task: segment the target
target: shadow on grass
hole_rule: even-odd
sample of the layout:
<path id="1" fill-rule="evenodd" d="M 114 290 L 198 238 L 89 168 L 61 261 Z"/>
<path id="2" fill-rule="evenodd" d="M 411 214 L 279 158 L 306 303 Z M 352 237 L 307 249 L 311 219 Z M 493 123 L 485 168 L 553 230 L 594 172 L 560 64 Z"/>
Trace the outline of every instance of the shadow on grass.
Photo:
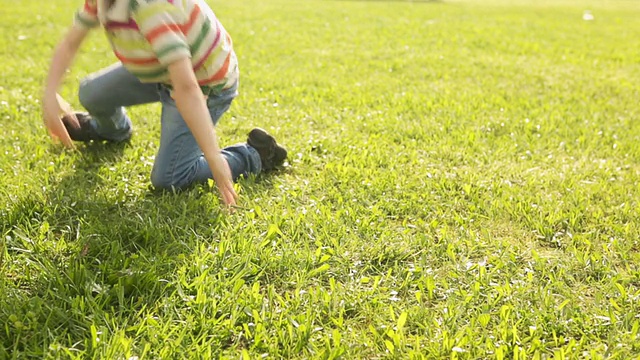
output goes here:
<path id="1" fill-rule="evenodd" d="M 7 358 L 11 353 L 26 357 L 43 357 L 51 347 L 75 348 L 92 352 L 92 327 L 107 326 L 114 321 L 120 325 L 136 321 L 141 312 L 157 309 L 165 298 L 175 294 L 179 276 L 175 271 L 191 259 L 189 255 L 208 239 L 215 241 L 217 229 L 224 224 L 226 217 L 212 201 L 211 190 L 206 186 L 197 185 L 184 191 L 174 192 L 149 190 L 141 197 L 138 191 L 130 201 L 104 192 L 104 173 L 121 161 L 127 144 L 92 144 L 81 148 L 72 171 L 42 193 L 23 194 L 0 224 L 1 235 L 6 238 L 6 253 L 11 256 L 12 264 L 0 281 L 0 324 L 4 325 L 0 333 L 0 358 Z M 240 181 L 249 196 L 262 193 L 272 186 L 272 176 L 278 172 Z M 122 190 L 119 184 L 107 184 L 109 189 Z"/>
<path id="2" fill-rule="evenodd" d="M 0 324 L 4 325 L 1 334 L 0 358 L 6 357 L 12 352 L 26 356 L 44 356 L 52 342 L 66 339 L 65 347 L 74 346 L 81 350 L 91 350 L 91 326 L 108 325 L 113 320 L 127 323 L 144 309 L 154 309 L 162 298 L 174 294 L 178 276 L 175 270 L 185 263 L 203 238 L 215 240 L 217 228 L 224 224 L 225 214 L 212 208 L 210 190 L 200 185 L 178 192 L 157 191 L 150 189 L 145 195 L 134 200 L 115 201 L 104 193 L 104 172 L 121 160 L 128 144 L 92 144 L 80 149 L 74 170 L 42 194 L 26 194 L 20 202 L 14 205 L 0 228 L 7 241 L 7 252 L 12 258 L 14 271 L 0 280 Z M 256 184 L 258 188 L 270 186 L 268 174 L 255 183 L 253 179 L 243 180 L 244 185 Z"/>

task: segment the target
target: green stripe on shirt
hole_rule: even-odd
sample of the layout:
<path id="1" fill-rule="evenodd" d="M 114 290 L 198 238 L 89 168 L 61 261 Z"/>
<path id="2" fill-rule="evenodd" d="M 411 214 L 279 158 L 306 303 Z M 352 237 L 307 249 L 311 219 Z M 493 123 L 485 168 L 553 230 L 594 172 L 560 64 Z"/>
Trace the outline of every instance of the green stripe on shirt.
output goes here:
<path id="1" fill-rule="evenodd" d="M 168 74 L 168 70 L 164 68 L 153 72 L 142 72 L 134 71 L 130 69 L 129 70 L 133 75 L 142 80 L 146 80 L 158 78 L 162 77 Z"/>
<path id="2" fill-rule="evenodd" d="M 200 33 L 195 40 L 192 46 L 191 47 L 191 52 L 192 54 L 196 54 L 203 42 L 203 41 L 206 37 L 211 29 L 211 23 L 212 22 L 207 19 L 203 25 L 202 26 Z"/>
<path id="3" fill-rule="evenodd" d="M 84 26 L 91 28 L 95 27 L 100 23 L 96 20 L 93 20 L 84 18 L 80 12 L 81 11 L 77 11 L 75 17 L 76 21 L 78 22 Z"/>
<path id="4" fill-rule="evenodd" d="M 171 53 L 174 52 L 179 49 L 184 49 L 189 50 L 187 45 L 183 43 L 174 43 L 176 44 L 169 45 L 159 50 L 156 54 L 159 59 L 165 57 Z"/>

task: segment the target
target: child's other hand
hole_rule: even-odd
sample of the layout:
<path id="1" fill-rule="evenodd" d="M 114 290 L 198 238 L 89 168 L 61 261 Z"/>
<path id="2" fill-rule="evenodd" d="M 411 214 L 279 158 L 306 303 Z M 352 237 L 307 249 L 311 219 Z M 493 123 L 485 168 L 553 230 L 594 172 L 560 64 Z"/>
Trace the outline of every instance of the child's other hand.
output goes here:
<path id="1" fill-rule="evenodd" d="M 78 121 L 73 111 L 68 103 L 61 97 L 58 94 L 45 96 L 43 103 L 43 120 L 53 140 L 60 140 L 67 148 L 74 148 L 73 143 L 62 121 L 62 117 L 65 116 L 71 121 L 71 125 L 75 127 L 79 127 Z"/>
<path id="2" fill-rule="evenodd" d="M 228 162 L 219 152 L 214 158 L 214 162 L 210 165 L 215 183 L 219 191 L 224 203 L 229 209 L 233 210 L 233 208 L 236 204 L 238 196 L 234 188 L 231 171 Z"/>

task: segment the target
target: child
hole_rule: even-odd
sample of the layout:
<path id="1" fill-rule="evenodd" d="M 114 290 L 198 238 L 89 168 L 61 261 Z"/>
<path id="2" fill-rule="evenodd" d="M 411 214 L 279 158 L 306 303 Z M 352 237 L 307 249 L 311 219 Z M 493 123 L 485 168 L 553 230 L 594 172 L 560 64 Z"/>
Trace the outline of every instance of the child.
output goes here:
<path id="1" fill-rule="evenodd" d="M 194 183 L 214 179 L 225 205 L 230 206 L 236 205 L 237 195 L 233 187 L 233 181 L 242 175 L 271 170 L 283 163 L 288 153 L 266 131 L 256 128 L 249 133 L 247 142 L 220 150 L 214 126 L 237 95 L 239 73 L 236 55 L 233 50 L 231 38 L 204 0 L 85 0 L 84 6 L 77 11 L 74 23 L 55 51 L 48 74 L 43 101 L 43 114 L 45 123 L 52 137 L 59 139 L 68 147 L 73 147 L 72 140 L 87 142 L 93 140 L 119 142 L 131 138 L 132 124 L 123 107 L 160 101 L 162 105 L 160 145 L 151 174 L 151 181 L 156 188 L 183 188 Z M 73 113 L 57 93 L 64 74 L 89 31 L 100 25 L 104 28 L 115 55 L 120 62 L 89 76 L 80 83 L 79 100 L 89 113 Z"/>

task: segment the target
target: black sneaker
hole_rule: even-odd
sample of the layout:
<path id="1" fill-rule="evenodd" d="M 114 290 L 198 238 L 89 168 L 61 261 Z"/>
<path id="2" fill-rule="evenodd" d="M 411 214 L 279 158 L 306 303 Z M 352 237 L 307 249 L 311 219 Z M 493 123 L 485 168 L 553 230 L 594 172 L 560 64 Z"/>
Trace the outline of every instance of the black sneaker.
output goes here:
<path id="1" fill-rule="evenodd" d="M 97 133 L 94 127 L 91 123 L 91 116 L 87 113 L 75 113 L 77 119 L 80 125 L 80 128 L 75 128 L 71 123 L 69 118 L 65 116 L 62 120 L 69 135 L 72 140 L 83 142 L 98 141 L 121 142 L 129 140 L 131 136 L 131 131 L 127 134 L 123 140 L 115 140 L 104 137 Z"/>
<path id="2" fill-rule="evenodd" d="M 278 145 L 274 137 L 261 128 L 254 128 L 248 135 L 247 143 L 258 151 L 261 159 L 263 171 L 268 171 L 282 165 L 287 157 L 287 151 L 283 146 Z"/>

